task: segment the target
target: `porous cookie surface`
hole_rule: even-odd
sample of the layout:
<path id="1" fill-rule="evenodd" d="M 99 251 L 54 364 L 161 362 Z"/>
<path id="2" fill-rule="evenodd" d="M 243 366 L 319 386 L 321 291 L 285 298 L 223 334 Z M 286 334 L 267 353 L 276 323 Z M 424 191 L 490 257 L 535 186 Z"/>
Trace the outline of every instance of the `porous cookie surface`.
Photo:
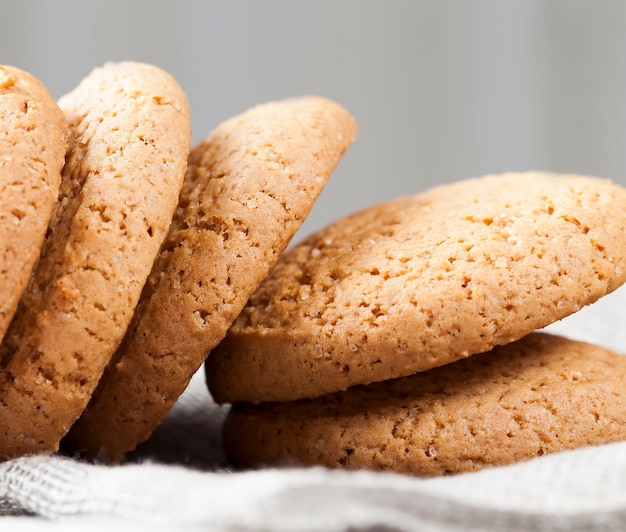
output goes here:
<path id="1" fill-rule="evenodd" d="M 484 467 L 507 464 L 562 450 L 626 439 L 626 403 L 625 399 L 626 357 L 596 346 L 542 333 L 534 333 L 518 341 L 448 365 L 400 379 L 351 388 L 345 392 L 294 402 L 234 405 L 224 424 L 224 446 L 231 461 L 242 466 L 303 464 L 352 469 L 364 468 L 430 476 L 478 470 Z"/>
<path id="2" fill-rule="evenodd" d="M 109 63 L 95 70 L 59 102 L 70 128 L 71 136 L 59 197 L 40 259 L 0 350 L 2 369 L 0 376 L 0 457 L 10 457 L 28 453 L 57 450 L 60 440 L 86 405 L 105 366 L 123 336 L 152 264 L 170 224 L 186 169 L 190 138 L 188 105 L 185 95 L 174 79 L 159 68 L 139 63 Z"/>
<path id="3" fill-rule="evenodd" d="M 218 343 L 249 297 L 269 271 L 307 215 L 330 174 L 355 136 L 357 125 L 345 109 L 328 100 L 314 96 L 260 105 L 223 123 L 192 151 L 179 206 L 173 224 L 151 274 L 127 335 L 106 371 L 88 408 L 69 434 L 67 442 L 70 449 L 104 460 L 116 460 L 150 435 L 185 388 L 212 348 Z"/>
<path id="4" fill-rule="evenodd" d="M 463 181 L 372 207 L 328 226 L 285 253 L 207 361 L 208 386 L 217 402 L 291 400 L 344 390 L 350 386 L 406 376 L 508 343 L 580 309 L 623 283 L 626 277 L 626 190 L 606 180 L 570 175 L 553 175 L 542 173 L 513 173 Z"/>
<path id="5" fill-rule="evenodd" d="M 14 67 L 0 65 L 0 295 L 0 341 L 4 335 L 17 306 L 21 293 L 25 288 L 33 266 L 39 254 L 58 194 L 67 143 L 68 132 L 63 114 L 43 84 L 30 74 Z"/>

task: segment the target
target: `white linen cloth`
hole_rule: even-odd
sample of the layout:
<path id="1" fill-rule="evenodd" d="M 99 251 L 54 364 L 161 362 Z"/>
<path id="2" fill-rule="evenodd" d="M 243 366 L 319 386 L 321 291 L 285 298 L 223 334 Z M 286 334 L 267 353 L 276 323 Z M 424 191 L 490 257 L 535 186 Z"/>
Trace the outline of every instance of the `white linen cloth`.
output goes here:
<path id="1" fill-rule="evenodd" d="M 266 530 L 270 531 L 417 530 L 455 531 L 546 530 L 626 530 L 626 442 L 599 446 L 544 456 L 519 464 L 448 477 L 425 479 L 386 473 L 331 471 L 320 468 L 269 469 L 243 472 L 231 470 L 220 447 L 220 426 L 227 409 L 213 404 L 200 371 L 158 430 L 124 465 L 111 467 L 87 464 L 63 456 L 42 456 L 21 458 L 0 464 L 0 530 L 9 530 L 128 530 Z M 548 327 L 549 331 L 600 344 L 626 354 L 626 286 L 563 321 Z"/>

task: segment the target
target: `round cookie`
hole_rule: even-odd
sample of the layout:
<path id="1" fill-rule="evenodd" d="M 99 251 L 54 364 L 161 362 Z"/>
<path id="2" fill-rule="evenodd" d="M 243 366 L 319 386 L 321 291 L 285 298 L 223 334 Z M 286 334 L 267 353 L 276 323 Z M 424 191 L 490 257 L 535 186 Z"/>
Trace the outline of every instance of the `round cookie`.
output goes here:
<path id="1" fill-rule="evenodd" d="M 33 453 L 57 450 L 61 439 L 85 407 L 107 363 L 123 336 L 155 257 L 166 234 L 177 203 L 187 164 L 190 134 L 188 104 L 184 93 L 172 77 L 157 67 L 139 63 L 108 63 L 92 72 L 73 90 L 58 101 L 70 128 L 70 141 L 59 197 L 39 261 L 0 349 L 1 368 L 0 377 L 0 457 L 6 458 Z"/>
<path id="2" fill-rule="evenodd" d="M 260 105 L 223 123 L 191 152 L 186 180 L 175 219 L 151 274 L 126 336 L 103 377 L 88 408 L 70 432 L 66 442 L 69 450 L 106 461 L 116 461 L 150 435 L 185 388 L 210 351 L 221 339 L 250 296 L 269 271 L 307 215 L 329 176 L 355 136 L 356 124 L 346 110 L 331 101 L 316 97 L 304 97 Z"/>
<path id="3" fill-rule="evenodd" d="M 235 404 L 227 416 L 224 427 L 224 444 L 227 455 L 233 463 L 242 466 L 304 464 L 335 468 L 384 470 L 426 476 L 474 471 L 485 467 L 512 463 L 563 450 L 626 439 L 626 400 L 624 386 L 626 375 L 626 357 L 597 346 L 542 333 L 534 333 L 518 341 L 466 359 L 405 378 L 355 387 L 345 392 L 294 402 L 251 404 Z"/>
<path id="4" fill-rule="evenodd" d="M 621 285 L 626 277 L 626 190 L 607 180 L 581 176 L 538 173 L 511 173 L 463 181 L 377 205 L 329 225 L 286 253 L 254 295 L 207 362 L 208 387 L 217 402 L 294 400 L 347 389 L 351 386 L 400 377 L 435 367 L 512 341 L 580 309 Z"/>
<path id="5" fill-rule="evenodd" d="M 20 296 L 27 284 L 30 274 L 39 254 L 58 194 L 67 143 L 68 131 L 63 113 L 42 83 L 30 74 L 12 66 L 0 65 L 0 295 L 0 340 L 2 339 L 17 307 Z"/>

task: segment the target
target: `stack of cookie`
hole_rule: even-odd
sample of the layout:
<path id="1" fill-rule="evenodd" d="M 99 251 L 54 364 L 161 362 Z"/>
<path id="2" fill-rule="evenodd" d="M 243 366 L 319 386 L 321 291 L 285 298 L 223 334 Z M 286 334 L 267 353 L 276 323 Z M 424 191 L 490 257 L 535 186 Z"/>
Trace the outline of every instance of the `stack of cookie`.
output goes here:
<path id="1" fill-rule="evenodd" d="M 356 123 L 342 107 L 324 98 L 308 97 L 261 105 L 223 123 L 190 151 L 189 106 L 184 92 L 170 75 L 153 65 L 127 62 L 108 64 L 91 72 L 74 90 L 55 102 L 41 82 L 15 67 L 0 67 L 0 232 L 2 236 L 0 329 L 0 458 L 59 450 L 61 439 L 68 452 L 114 462 L 151 434 L 269 271 L 300 226 L 334 168 L 356 134 Z"/>
<path id="2" fill-rule="evenodd" d="M 22 297 L 5 317 L 13 316 L 0 347 L 0 426 L 0 455 L 4 458 L 57 449 L 60 440 L 85 407 L 103 371 L 127 327 L 151 266 L 170 224 L 184 176 L 189 148 L 189 113 L 185 95 L 175 81 L 160 69 L 147 65 L 123 63 L 96 70 L 71 93 L 55 103 L 40 82 L 16 68 L 4 67 L 0 106 L 8 121 L 3 122 L 2 157 L 15 166 L 2 166 L 2 187 L 46 191 L 45 201 L 25 195 L 24 200 L 32 211 L 40 214 L 38 239 L 18 234 L 2 243 L 16 249 L 3 255 L 8 259 L 25 248 L 36 258 L 22 268 L 24 282 L 5 288 Z M 34 225 L 35 221 L 25 216 L 16 223 L 20 229 Z M 7 263 L 6 271 L 15 270 L 16 264 Z M 5 216 L 3 224 L 9 226 L 13 221 Z M 19 144 L 14 140 L 25 137 Z"/>
<path id="3" fill-rule="evenodd" d="M 565 449 L 626 439 L 626 357 L 602 348 L 535 331 L 582 308 L 620 286 L 626 278 L 626 190 L 609 181 L 582 176 L 539 173 L 509 173 L 441 186 L 420 194 L 377 205 L 331 224 L 284 253 L 206 363 L 209 388 L 217 402 L 234 404 L 224 425 L 224 446 L 232 462 L 245 466 L 264 464 L 301 464 L 394 471 L 419 475 L 441 475 L 514 462 Z"/>
<path id="4" fill-rule="evenodd" d="M 234 403 L 223 430 L 226 450 L 235 465 L 301 464 L 389 470 L 424 475 L 468 471 L 589 444 L 626 439 L 626 402 L 622 398 L 626 358 L 598 347 L 536 332 L 616 289 L 626 280 L 626 190 L 609 181 L 582 176 L 516 173 L 472 179 L 375 206 L 338 221 L 284 251 L 356 134 L 356 123 L 344 108 L 324 98 L 306 97 L 260 105 L 224 122 L 190 150 L 189 107 L 184 92 L 169 74 L 149 64 L 110 63 L 89 74 L 75 89 L 55 103 L 41 82 L 17 68 L 0 66 L 0 233 L 2 246 L 0 276 L 0 458 L 64 449 L 77 455 L 115 463 L 153 432 L 205 360 L 209 389 L 218 403 Z"/>

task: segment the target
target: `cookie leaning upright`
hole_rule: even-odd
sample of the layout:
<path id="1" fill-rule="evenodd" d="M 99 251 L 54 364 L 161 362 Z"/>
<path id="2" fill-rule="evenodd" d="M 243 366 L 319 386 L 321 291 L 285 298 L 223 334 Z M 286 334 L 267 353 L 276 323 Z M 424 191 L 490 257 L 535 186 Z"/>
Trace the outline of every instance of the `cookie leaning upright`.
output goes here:
<path id="1" fill-rule="evenodd" d="M 116 460 L 150 435 L 185 388 L 212 348 L 216 345 L 302 223 L 328 178 L 355 136 L 356 124 L 348 112 L 333 102 L 319 97 L 305 97 L 260 105 L 223 123 L 192 151 L 179 206 L 169 233 L 151 274 L 128 332 L 102 379 L 89 406 L 68 436 L 67 443 L 72 450 L 104 460 Z"/>
<path id="2" fill-rule="evenodd" d="M 206 363 L 210 390 L 218 402 L 290 400 L 343 390 L 351 386 L 400 377 L 439 366 L 512 341 L 581 309 L 622 284 L 626 277 L 626 190 L 607 180 L 581 176 L 538 173 L 513 173 L 463 181 L 378 205 L 331 224 L 285 254 L 255 294 Z"/>
<path id="3" fill-rule="evenodd" d="M 508 464 L 559 451 L 626 440 L 626 406 L 624 384 L 626 377 L 626 357 L 597 346 L 547 334 L 533 333 L 520 340 L 442 367 L 403 378 L 352 388 L 344 392 L 293 402 L 233 405 L 224 425 L 224 447 L 233 464 L 247 466 L 296 464 L 321 465 L 334 468 L 386 470 L 423 476 L 432 476 L 479 470 L 485 467 Z"/>
<path id="4" fill-rule="evenodd" d="M 38 257 L 58 194 L 67 143 L 68 132 L 63 114 L 43 84 L 30 74 L 14 67 L 0 65 L 0 295 L 0 341 L 4 335 L 18 304 L 20 296 L 26 285 L 33 266 Z"/>
<path id="5" fill-rule="evenodd" d="M 174 79 L 159 68 L 139 63 L 109 63 L 95 70 L 59 102 L 70 128 L 71 136 L 59 197 L 39 261 L 0 349 L 2 368 L 0 375 L 0 457 L 7 458 L 23 454 L 56 450 L 61 439 L 85 407 L 108 361 L 122 339 L 154 259 L 169 227 L 186 169 L 190 136 L 188 104 L 185 95 Z"/>

